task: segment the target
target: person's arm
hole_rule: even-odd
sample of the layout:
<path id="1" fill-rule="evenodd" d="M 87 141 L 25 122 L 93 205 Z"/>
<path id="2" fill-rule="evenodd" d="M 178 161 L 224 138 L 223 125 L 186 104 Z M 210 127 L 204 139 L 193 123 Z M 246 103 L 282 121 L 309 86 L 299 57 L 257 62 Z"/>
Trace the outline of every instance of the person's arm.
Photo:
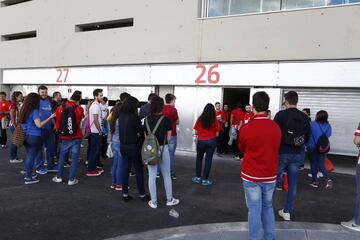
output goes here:
<path id="1" fill-rule="evenodd" d="M 177 109 L 175 109 L 176 117 L 176 125 L 179 125 L 179 118 Z"/>
<path id="2" fill-rule="evenodd" d="M 56 120 L 55 124 L 55 128 L 58 132 L 59 131 L 61 122 L 62 108 L 63 107 L 58 107 L 56 110 L 56 114 L 55 118 Z"/>
<path id="3" fill-rule="evenodd" d="M 41 128 L 45 125 L 55 117 L 55 113 L 51 115 L 49 117 L 43 121 L 39 120 L 41 119 L 39 118 L 34 119 L 34 121 L 35 125 L 39 128 Z"/>
<path id="4" fill-rule="evenodd" d="M 170 130 L 168 131 L 167 132 L 167 137 L 166 135 L 167 139 L 168 144 L 169 143 L 171 139 L 171 135 L 172 131 Z"/>
<path id="5" fill-rule="evenodd" d="M 232 125 L 234 116 L 232 113 L 230 116 L 230 124 L 232 127 L 233 123 Z"/>
<path id="6" fill-rule="evenodd" d="M 356 146 L 360 148 L 360 135 L 356 136 L 355 136 L 353 141 Z"/>
<path id="7" fill-rule="evenodd" d="M 17 127 L 17 124 L 15 119 L 16 115 L 16 109 L 10 109 L 10 119 L 12 123 L 15 128 Z"/>

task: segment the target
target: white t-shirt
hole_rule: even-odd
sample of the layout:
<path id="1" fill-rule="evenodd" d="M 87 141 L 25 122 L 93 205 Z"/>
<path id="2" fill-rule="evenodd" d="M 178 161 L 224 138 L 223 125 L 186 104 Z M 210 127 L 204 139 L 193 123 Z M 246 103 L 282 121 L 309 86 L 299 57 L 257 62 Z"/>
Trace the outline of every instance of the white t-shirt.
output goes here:
<path id="1" fill-rule="evenodd" d="M 100 125 L 101 129 L 102 128 L 101 124 L 102 120 L 102 112 L 100 106 L 101 105 L 97 102 L 95 100 L 91 105 L 89 111 L 90 123 L 91 133 L 99 133 L 99 132 L 95 124 L 94 123 L 94 114 L 97 114 L 98 116 L 98 121 Z"/>

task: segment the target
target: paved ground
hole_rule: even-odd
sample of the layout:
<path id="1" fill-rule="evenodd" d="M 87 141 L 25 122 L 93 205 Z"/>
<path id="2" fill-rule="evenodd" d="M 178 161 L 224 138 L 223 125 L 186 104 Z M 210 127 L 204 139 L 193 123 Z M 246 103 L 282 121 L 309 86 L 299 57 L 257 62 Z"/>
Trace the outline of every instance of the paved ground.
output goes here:
<path id="1" fill-rule="evenodd" d="M 147 204 L 138 199 L 125 203 L 121 201 L 121 193 L 110 189 L 110 161 L 105 161 L 106 171 L 101 177 L 84 177 L 85 169 L 84 164 L 80 165 L 79 174 L 80 184 L 71 187 L 64 184 L 58 184 L 51 182 L 52 174 L 41 176 L 41 183 L 25 186 L 20 172 L 23 168 L 23 164 L 9 164 L 8 159 L 8 148 L 0 151 L 0 239 L 105 239 L 130 234 L 153 230 L 202 224 L 221 223 L 245 222 L 247 218 L 247 212 L 239 172 L 240 163 L 227 158 L 216 158 L 213 165 L 211 177 L 216 183 L 211 187 L 204 187 L 192 184 L 190 180 L 194 172 L 195 162 L 193 154 L 179 153 L 176 158 L 176 171 L 178 178 L 174 183 L 174 196 L 180 198 L 181 204 L 175 208 L 181 216 L 177 219 L 169 216 L 169 208 L 164 206 L 164 195 L 161 180 L 159 184 L 159 195 L 160 205 L 158 209 L 150 209 Z M 331 191 L 325 190 L 322 182 L 321 189 L 313 189 L 308 186 L 307 171 L 303 171 L 300 175 L 297 203 L 291 219 L 296 222 L 328 223 L 337 224 L 352 217 L 355 202 L 354 175 L 333 173 L 334 187 Z M 355 158 L 333 156 L 335 166 L 340 165 L 350 169 L 355 166 Z M 287 193 L 277 191 L 274 201 L 275 210 L 282 208 Z M 136 196 L 135 177 L 130 180 L 130 194 Z M 23 148 L 19 156 L 24 156 Z M 205 236 L 201 239 L 213 239 Z M 278 216 L 276 221 L 282 221 Z M 135 239 L 146 239 L 139 237 Z"/>

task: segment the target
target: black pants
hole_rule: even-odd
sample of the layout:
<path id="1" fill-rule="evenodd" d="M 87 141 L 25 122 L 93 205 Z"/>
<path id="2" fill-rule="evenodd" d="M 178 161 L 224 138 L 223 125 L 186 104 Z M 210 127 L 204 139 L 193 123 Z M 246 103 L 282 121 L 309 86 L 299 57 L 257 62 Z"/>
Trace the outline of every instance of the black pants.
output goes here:
<path id="1" fill-rule="evenodd" d="M 230 127 L 226 127 L 225 126 L 224 131 L 220 132 L 222 133 L 221 143 L 220 145 L 221 153 L 226 153 L 227 155 L 228 151 L 228 147 L 229 137 L 229 133 Z"/>
<path id="2" fill-rule="evenodd" d="M 123 158 L 122 171 L 122 180 L 123 194 L 128 194 L 128 189 L 129 175 L 131 168 L 132 163 L 134 164 L 136 175 L 137 187 L 139 195 L 144 195 L 145 193 L 144 183 L 143 166 L 141 159 L 141 152 L 139 144 L 121 144 L 120 151 Z"/>
<path id="3" fill-rule="evenodd" d="M 103 159 L 107 159 L 107 153 L 106 155 L 108 146 L 107 138 L 109 137 L 107 135 L 103 135 L 102 138 L 102 145 L 101 154 L 100 154 Z"/>
<path id="4" fill-rule="evenodd" d="M 5 129 L 1 129 L 1 132 L 0 145 L 6 145 L 7 143 L 7 132 L 6 132 L 7 130 Z"/>

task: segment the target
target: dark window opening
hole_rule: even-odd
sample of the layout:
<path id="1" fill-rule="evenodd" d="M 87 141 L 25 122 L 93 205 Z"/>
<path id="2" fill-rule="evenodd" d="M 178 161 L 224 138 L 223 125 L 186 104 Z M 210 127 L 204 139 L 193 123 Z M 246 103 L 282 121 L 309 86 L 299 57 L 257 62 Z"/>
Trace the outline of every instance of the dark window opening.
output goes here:
<path id="1" fill-rule="evenodd" d="M 250 89 L 248 88 L 224 88 L 223 93 L 223 103 L 227 103 L 229 107 L 230 110 L 232 110 L 238 107 L 240 107 L 244 112 L 246 104 L 249 104 L 250 98 Z"/>
<path id="2" fill-rule="evenodd" d="M 25 32 L 12 34 L 4 35 L 1 36 L 1 41 L 9 41 L 18 40 L 22 39 L 33 38 L 37 37 L 37 32 L 35 31 L 28 31 L 30 32 Z"/>
<path id="3" fill-rule="evenodd" d="M 128 19 L 110 20 L 112 21 L 97 22 L 93 23 L 81 24 L 75 26 L 75 31 L 78 32 L 94 31 L 101 30 L 117 28 L 132 27 L 134 23 L 134 22 L 133 18 L 126 18 Z"/>
<path id="4" fill-rule="evenodd" d="M 5 0 L 1 1 L 1 7 L 4 7 L 18 4 L 30 1 L 33 1 L 31 0 Z"/>

